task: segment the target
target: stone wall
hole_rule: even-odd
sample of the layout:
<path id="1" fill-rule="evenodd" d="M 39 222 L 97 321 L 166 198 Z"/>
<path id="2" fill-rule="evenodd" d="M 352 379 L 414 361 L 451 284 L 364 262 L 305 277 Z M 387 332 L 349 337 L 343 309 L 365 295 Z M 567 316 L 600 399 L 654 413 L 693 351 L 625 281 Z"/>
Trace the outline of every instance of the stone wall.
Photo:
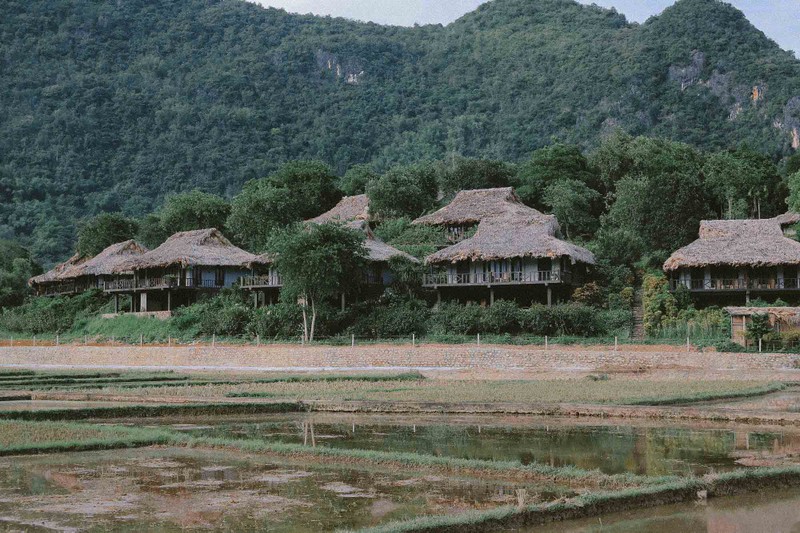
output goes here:
<path id="1" fill-rule="evenodd" d="M 456 345 L 431 345 L 417 346 L 375 345 L 348 347 L 286 345 L 252 346 L 97 346 L 63 345 L 43 347 L 26 346 L 0 347 L 0 366 L 41 365 L 88 367 L 97 366 L 109 367 L 120 366 L 201 369 L 205 367 L 238 370 L 244 369 L 365 368 L 480 368 L 504 370 L 548 371 L 553 370 L 579 371 L 672 369 L 676 370 L 775 371 L 796 368 L 800 356 L 788 354 L 739 354 L 708 352 L 689 352 L 675 348 L 663 347 L 653 351 L 628 347 L 619 351 L 599 348 L 553 347 L 547 350 L 539 347 Z"/>

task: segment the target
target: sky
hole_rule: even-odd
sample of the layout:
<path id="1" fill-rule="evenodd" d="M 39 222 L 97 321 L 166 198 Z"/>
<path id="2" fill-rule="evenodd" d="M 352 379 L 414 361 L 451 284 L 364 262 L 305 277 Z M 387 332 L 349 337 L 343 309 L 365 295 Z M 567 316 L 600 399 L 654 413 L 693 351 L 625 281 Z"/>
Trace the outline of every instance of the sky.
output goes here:
<path id="1" fill-rule="evenodd" d="M 442 23 L 446 24 L 475 8 L 487 0 L 251 0 L 263 5 L 283 8 L 290 12 L 338 16 L 377 23 L 410 26 L 414 24 Z M 750 21 L 785 49 L 795 51 L 800 57 L 800 0 L 727 0 L 744 12 Z M 586 4 L 594 3 L 604 7 L 614 7 L 632 21 L 643 22 L 650 16 L 658 14 L 665 8 L 674 3 L 674 0 L 577 0 Z"/>

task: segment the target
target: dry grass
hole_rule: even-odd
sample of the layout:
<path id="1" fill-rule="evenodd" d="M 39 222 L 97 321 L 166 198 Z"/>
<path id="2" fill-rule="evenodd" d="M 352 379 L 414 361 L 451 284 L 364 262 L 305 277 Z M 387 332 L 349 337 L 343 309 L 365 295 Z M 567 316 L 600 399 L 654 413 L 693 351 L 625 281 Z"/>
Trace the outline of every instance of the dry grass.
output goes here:
<path id="1" fill-rule="evenodd" d="M 273 399 L 296 400 L 339 400 L 422 401 L 456 403 L 466 402 L 533 403 L 598 403 L 623 404 L 662 399 L 701 398 L 710 396 L 733 394 L 766 386 L 765 382 L 753 381 L 665 381 L 623 380 L 593 381 L 586 379 L 568 380 L 500 381 L 423 380 L 402 382 L 382 381 L 290 382 L 187 386 L 178 386 L 159 390 L 158 395 L 165 397 L 221 398 L 248 395 Z M 144 396 L 152 394 L 152 388 L 119 388 L 109 387 L 97 392 Z"/>

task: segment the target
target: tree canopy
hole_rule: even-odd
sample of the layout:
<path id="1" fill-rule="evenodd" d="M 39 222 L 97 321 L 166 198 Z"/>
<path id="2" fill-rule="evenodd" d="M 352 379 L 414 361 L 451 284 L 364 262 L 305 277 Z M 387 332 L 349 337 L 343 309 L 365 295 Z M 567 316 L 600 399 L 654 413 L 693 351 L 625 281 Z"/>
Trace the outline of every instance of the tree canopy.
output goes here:
<path id="1" fill-rule="evenodd" d="M 137 222 L 118 213 L 101 213 L 81 223 L 78 232 L 77 254 L 87 257 L 92 257 L 111 245 L 134 238 L 138 230 Z"/>

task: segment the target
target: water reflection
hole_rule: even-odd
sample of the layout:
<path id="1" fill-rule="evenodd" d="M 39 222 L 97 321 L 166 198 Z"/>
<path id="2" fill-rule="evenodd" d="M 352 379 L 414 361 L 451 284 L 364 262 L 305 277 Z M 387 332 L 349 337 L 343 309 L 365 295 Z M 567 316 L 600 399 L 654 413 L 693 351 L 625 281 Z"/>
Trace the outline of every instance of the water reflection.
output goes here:
<path id="1" fill-rule="evenodd" d="M 431 417 L 379 417 L 371 416 L 298 414 L 237 418 L 209 418 L 195 419 L 196 426 L 187 425 L 184 418 L 178 427 L 171 420 L 163 423 L 197 435 L 244 438 L 296 443 L 312 446 L 420 453 L 473 459 L 516 460 L 526 463 L 538 462 L 556 466 L 574 465 L 586 469 L 597 469 L 610 474 L 628 472 L 646 475 L 705 473 L 736 468 L 741 465 L 771 465 L 777 459 L 800 453 L 800 433 L 789 429 L 754 430 L 735 427 L 683 427 L 648 425 L 620 425 L 534 418 L 515 420 L 510 418 L 469 420 Z"/>

